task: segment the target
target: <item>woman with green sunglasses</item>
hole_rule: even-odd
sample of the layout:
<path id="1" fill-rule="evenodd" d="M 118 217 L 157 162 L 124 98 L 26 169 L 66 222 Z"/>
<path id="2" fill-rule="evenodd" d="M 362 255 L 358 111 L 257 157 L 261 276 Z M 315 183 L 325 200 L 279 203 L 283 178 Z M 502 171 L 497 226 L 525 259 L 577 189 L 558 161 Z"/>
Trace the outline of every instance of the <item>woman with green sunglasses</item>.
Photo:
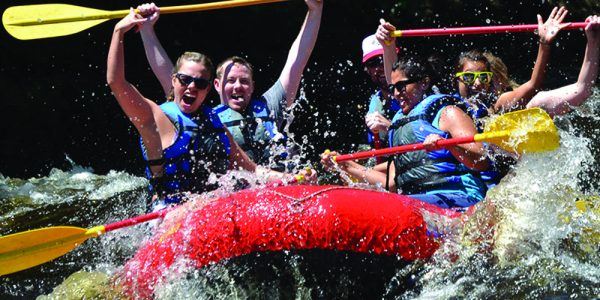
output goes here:
<path id="1" fill-rule="evenodd" d="M 562 23 L 568 12 L 563 6 L 559 9 L 555 7 L 545 23 L 541 16 L 537 14 L 539 43 L 538 53 L 530 80 L 519 86 L 511 86 L 508 80 L 506 67 L 501 60 L 490 53 L 474 50 L 464 52 L 459 56 L 454 76 L 458 93 L 467 103 L 471 105 L 473 118 L 477 119 L 489 114 L 505 112 L 525 108 L 526 103 L 540 90 L 546 71 L 546 66 L 550 57 L 550 46 L 559 31 L 569 23 Z"/>

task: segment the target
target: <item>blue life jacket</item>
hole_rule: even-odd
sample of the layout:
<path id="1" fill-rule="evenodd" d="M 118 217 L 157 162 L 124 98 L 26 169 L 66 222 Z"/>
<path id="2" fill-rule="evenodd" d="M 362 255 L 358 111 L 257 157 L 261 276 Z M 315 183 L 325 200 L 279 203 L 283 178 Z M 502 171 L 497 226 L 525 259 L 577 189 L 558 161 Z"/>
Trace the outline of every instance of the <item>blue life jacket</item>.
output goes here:
<path id="1" fill-rule="evenodd" d="M 485 186 L 478 173 L 471 170 L 461 163 L 446 148 L 434 151 L 415 151 L 397 154 L 393 158 L 396 175 L 394 179 L 398 188 L 402 189 L 402 194 L 421 194 L 438 191 L 453 191 L 462 192 L 466 191 L 469 195 L 481 200 L 484 196 Z M 449 134 L 433 126 L 434 119 L 443 108 L 449 105 L 455 105 L 464 109 L 462 100 L 449 95 L 438 94 L 427 97 L 418 104 L 406 115 L 400 110 L 394 117 L 389 132 L 389 147 L 409 144 L 422 143 L 429 134 L 437 134 L 448 139 Z M 466 186 L 464 182 L 468 182 L 471 186 Z"/>
<path id="2" fill-rule="evenodd" d="M 269 146 L 273 140 L 284 142 L 286 137 L 277 131 L 276 125 L 270 116 L 268 107 L 264 100 L 260 99 L 252 99 L 247 107 L 245 116 L 225 105 L 221 104 L 214 108 L 220 120 L 228 129 L 239 146 L 244 150 L 251 160 L 259 164 L 268 164 L 271 156 L 271 152 Z"/>
<path id="3" fill-rule="evenodd" d="M 368 113 L 379 112 L 383 116 L 389 119 L 395 115 L 398 110 L 400 110 L 400 106 L 399 101 L 392 97 L 390 101 L 384 101 L 383 98 L 382 91 L 380 90 L 375 93 L 371 95 L 369 102 Z M 374 138 L 373 134 L 371 130 L 367 130 L 369 144 L 374 145 Z M 386 132 L 380 132 L 379 134 L 381 140 L 386 140 Z"/>
<path id="4" fill-rule="evenodd" d="M 500 158 L 496 155 L 492 154 L 496 159 L 490 160 L 491 164 L 490 168 L 488 170 L 480 172 L 481 177 L 489 188 L 495 187 L 507 173 L 510 165 L 516 163 L 512 157 L 504 157 Z M 463 99 L 467 108 L 466 112 L 473 120 L 479 133 L 484 133 L 484 118 L 489 116 L 488 106 L 487 108 L 484 103 L 478 102 L 476 106 L 471 105 L 457 93 L 452 96 Z M 502 164 L 507 166 L 501 167 L 497 161 L 498 159 L 503 159 Z M 488 151 L 494 151 L 494 149 L 489 147 L 488 143 L 484 143 L 488 149 Z"/>
<path id="5" fill-rule="evenodd" d="M 452 96 L 459 99 L 462 99 L 466 108 L 465 112 L 472 118 L 474 122 L 479 133 L 483 132 L 484 128 L 484 123 L 480 120 L 489 116 L 488 107 L 481 102 L 477 102 L 476 105 L 472 105 L 465 99 L 460 96 L 458 92 L 452 95 Z"/>
<path id="6" fill-rule="evenodd" d="M 176 138 L 172 145 L 163 150 L 164 167 L 163 174 L 160 178 L 161 189 L 154 187 L 153 191 L 159 191 L 163 194 L 165 203 L 177 203 L 181 201 L 180 194 L 185 192 L 200 193 L 216 189 L 218 184 L 209 184 L 209 175 L 214 174 L 223 174 L 229 169 L 229 161 L 230 147 L 229 140 L 219 119 L 214 111 L 207 105 L 202 105 L 198 113 L 194 116 L 182 112 L 174 101 L 170 101 L 159 106 L 176 127 Z M 150 168 L 146 168 L 146 175 L 151 178 Z M 142 142 L 143 157 L 147 160 L 146 153 Z"/>

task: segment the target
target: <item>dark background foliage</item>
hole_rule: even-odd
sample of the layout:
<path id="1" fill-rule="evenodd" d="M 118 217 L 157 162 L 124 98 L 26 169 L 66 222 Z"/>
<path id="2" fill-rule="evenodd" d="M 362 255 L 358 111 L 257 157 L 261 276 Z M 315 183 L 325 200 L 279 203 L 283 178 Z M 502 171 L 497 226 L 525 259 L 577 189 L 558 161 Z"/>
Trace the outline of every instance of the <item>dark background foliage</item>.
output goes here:
<path id="1" fill-rule="evenodd" d="M 18 41 L 2 30 L 0 34 L 0 83 L 3 117 L 1 121 L 0 174 L 12 177 L 44 176 L 52 167 L 69 168 L 67 156 L 80 165 L 92 167 L 98 175 L 112 169 L 141 174 L 143 164 L 139 151 L 137 133 L 120 109 L 105 82 L 106 55 L 115 19 L 73 35 L 47 39 Z M 360 64 L 362 38 L 375 31 L 379 18 L 387 18 L 400 29 L 507 24 L 535 24 L 537 12 L 546 18 L 554 5 L 564 4 L 571 10 L 568 21 L 583 21 L 588 14 L 600 12 L 600 4 L 596 1 L 450 1 L 395 1 L 325 0 L 324 14 L 318 41 L 304 76 L 302 89 L 305 99 L 295 111 L 296 117 L 290 128 L 297 141 L 308 140 L 308 158 L 314 162 L 322 149 L 331 148 L 348 151 L 365 141 L 364 117 L 369 95 L 373 89 Z M 306 11 L 303 1 L 293 0 L 287 2 L 205 12 L 162 15 L 156 30 L 172 60 L 187 49 L 206 53 L 217 63 L 228 56 L 239 55 L 247 57 L 256 67 L 257 92 L 262 92 L 276 80 L 283 65 L 290 45 L 297 34 Z M 403 51 L 425 55 L 436 53 L 442 55 L 450 65 L 459 52 L 472 48 L 488 49 L 502 57 L 508 66 L 512 78 L 519 82 L 527 81 L 537 52 L 537 38 L 532 32 L 481 36 L 405 38 L 398 42 Z M 552 88 L 576 80 L 585 43 L 584 34 L 580 31 L 561 32 L 554 48 L 546 88 Z M 148 97 L 162 101 L 162 92 L 146 61 L 140 40 L 134 33 L 128 33 L 126 50 L 127 76 Z M 124 9 L 139 3 L 119 1 L 86 2 L 64 1 L 71 4 L 108 10 Z M 1 7 L 41 3 L 33 1 L 2 1 Z M 191 1 L 161 1 L 157 5 L 168 6 L 195 3 Z M 217 94 L 209 96 L 211 103 L 216 104 Z"/>

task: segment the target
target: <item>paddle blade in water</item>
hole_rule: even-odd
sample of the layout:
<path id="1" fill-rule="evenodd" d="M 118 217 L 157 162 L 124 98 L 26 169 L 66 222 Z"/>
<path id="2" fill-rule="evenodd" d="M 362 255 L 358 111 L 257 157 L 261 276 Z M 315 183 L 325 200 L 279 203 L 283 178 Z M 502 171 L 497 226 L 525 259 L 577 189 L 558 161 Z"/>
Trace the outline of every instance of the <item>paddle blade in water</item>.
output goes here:
<path id="1" fill-rule="evenodd" d="M 112 12 L 64 4 L 42 4 L 38 5 L 30 5 L 9 7 L 3 14 L 2 20 L 4 26 L 8 33 L 18 39 L 25 40 L 70 35 L 84 30 L 113 18 L 121 17 L 126 15 L 128 11 L 118 11 Z"/>
<path id="2" fill-rule="evenodd" d="M 0 276 L 16 272 L 47 262 L 63 255 L 82 243 L 89 238 L 97 236 L 104 232 L 104 227 L 100 226 L 89 229 L 66 226 L 59 226 L 27 231 L 0 237 Z"/>
<path id="3" fill-rule="evenodd" d="M 538 108 L 532 108 L 499 115 L 492 118 L 486 122 L 485 131 L 477 140 L 489 142 L 495 144 L 508 151 L 521 153 L 526 152 L 538 152 L 554 150 L 559 146 L 559 136 L 556 128 L 550 116 L 544 111 Z"/>

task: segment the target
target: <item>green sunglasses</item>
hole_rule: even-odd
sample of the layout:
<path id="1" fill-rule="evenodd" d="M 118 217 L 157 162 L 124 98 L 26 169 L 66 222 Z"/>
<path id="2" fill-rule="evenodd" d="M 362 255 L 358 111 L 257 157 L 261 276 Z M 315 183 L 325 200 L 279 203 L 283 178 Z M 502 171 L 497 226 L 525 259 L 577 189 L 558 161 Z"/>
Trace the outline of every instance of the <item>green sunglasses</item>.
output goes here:
<path id="1" fill-rule="evenodd" d="M 455 78 L 456 77 L 463 82 L 468 85 L 473 85 L 478 78 L 482 84 L 488 84 L 490 83 L 492 79 L 493 73 L 488 71 L 480 72 L 472 72 L 469 71 L 465 72 L 459 72 L 455 74 Z"/>

